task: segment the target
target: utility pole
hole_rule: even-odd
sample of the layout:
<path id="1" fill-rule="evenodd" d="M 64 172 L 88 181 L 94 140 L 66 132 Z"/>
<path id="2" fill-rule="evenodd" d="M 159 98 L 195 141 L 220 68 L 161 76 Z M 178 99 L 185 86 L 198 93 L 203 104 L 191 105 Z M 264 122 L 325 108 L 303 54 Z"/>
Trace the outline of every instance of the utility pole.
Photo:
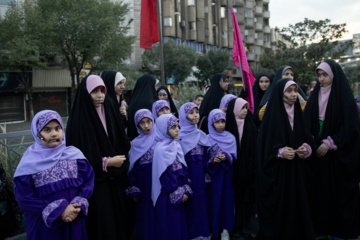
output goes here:
<path id="1" fill-rule="evenodd" d="M 164 87 L 165 85 L 165 79 L 164 66 L 163 49 L 163 44 L 162 29 L 162 25 L 161 8 L 161 0 L 157 0 L 157 10 L 158 26 L 159 42 L 159 46 L 160 50 L 159 53 L 160 64 L 161 78 L 161 83 Z"/>

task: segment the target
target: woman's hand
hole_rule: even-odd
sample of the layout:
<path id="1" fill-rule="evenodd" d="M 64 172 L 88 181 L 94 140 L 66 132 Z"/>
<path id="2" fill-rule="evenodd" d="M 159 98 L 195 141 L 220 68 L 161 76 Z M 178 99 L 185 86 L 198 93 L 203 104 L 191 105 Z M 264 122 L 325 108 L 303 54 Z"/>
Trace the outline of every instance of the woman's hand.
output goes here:
<path id="1" fill-rule="evenodd" d="M 330 148 L 326 143 L 322 143 L 317 150 L 317 156 L 321 157 L 325 156 L 328 151 Z"/>
<path id="2" fill-rule="evenodd" d="M 60 216 L 62 221 L 66 222 L 70 222 L 74 221 L 80 212 L 82 210 L 78 207 L 81 207 L 81 204 L 75 203 L 71 204 L 69 204 Z"/>
<path id="3" fill-rule="evenodd" d="M 296 151 L 289 147 L 285 147 L 282 153 L 283 158 L 289 160 L 293 160 L 295 156 Z"/>
<path id="4" fill-rule="evenodd" d="M 125 119 L 127 115 L 127 113 L 125 107 L 120 107 L 120 113 Z"/>
<path id="5" fill-rule="evenodd" d="M 295 149 L 297 155 L 298 155 L 299 158 L 304 158 L 306 156 L 307 152 L 307 148 L 304 146 L 299 147 L 296 151 Z"/>
<path id="6" fill-rule="evenodd" d="M 108 166 L 109 168 L 109 166 L 116 167 L 121 167 L 124 162 L 126 159 L 125 155 L 118 155 L 113 157 L 109 160 L 107 167 Z"/>

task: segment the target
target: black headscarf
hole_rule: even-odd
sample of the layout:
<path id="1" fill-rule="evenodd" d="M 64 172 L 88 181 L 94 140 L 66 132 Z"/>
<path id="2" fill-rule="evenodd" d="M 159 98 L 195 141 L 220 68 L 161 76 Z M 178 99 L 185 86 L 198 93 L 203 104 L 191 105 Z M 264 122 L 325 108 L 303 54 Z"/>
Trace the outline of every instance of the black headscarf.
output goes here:
<path id="1" fill-rule="evenodd" d="M 330 136 L 338 148 L 337 150 L 329 150 L 325 156 L 320 158 L 318 157 L 314 163 L 315 174 L 313 204 L 315 216 L 314 221 L 314 226 L 319 233 L 325 232 L 343 238 L 353 238 L 358 236 L 359 220 L 359 193 L 360 165 L 360 127 L 359 118 L 355 101 L 346 77 L 339 64 L 332 60 L 324 61 L 329 64 L 334 75 L 321 134 L 319 137 L 320 124 L 319 123 L 319 108 L 318 97 L 320 89 L 320 83 L 318 82 L 310 96 L 305 109 L 305 116 L 307 128 L 310 130 L 317 143 L 317 147 L 321 145 L 323 140 Z"/>
<path id="2" fill-rule="evenodd" d="M 233 114 L 236 99 L 232 99 L 229 103 L 226 114 L 226 130 L 233 134 L 235 136 L 237 145 L 237 159 L 234 163 L 233 180 L 233 184 L 235 191 L 235 207 L 236 214 L 235 227 L 238 229 L 242 229 L 249 220 L 250 216 L 254 213 L 255 195 L 255 165 L 257 128 L 253 122 L 251 113 L 249 110 L 245 119 L 241 141 L 239 145 L 239 137 L 238 128 L 234 113 Z"/>
<path id="3" fill-rule="evenodd" d="M 272 83 L 272 76 L 270 73 L 266 72 L 261 72 L 257 77 L 253 85 L 254 104 L 254 107 L 255 111 L 253 112 L 257 112 L 258 110 L 259 105 L 265 93 L 270 87 Z M 265 76 L 269 79 L 270 83 L 269 88 L 266 90 L 265 91 L 261 90 L 260 86 L 259 85 L 260 78 L 262 77 Z"/>
<path id="4" fill-rule="evenodd" d="M 86 85 L 87 77 L 85 77 L 78 86 L 77 91 L 67 124 L 66 133 L 67 145 L 73 145 L 81 150 L 91 164 L 95 172 L 95 180 L 100 181 L 105 180 L 109 177 L 122 177 L 126 179 L 126 175 L 129 161 L 127 161 L 119 168 L 109 167 L 107 172 L 102 171 L 102 157 L 112 157 L 116 155 L 127 155 L 131 145 L 126 137 L 124 126 L 119 121 L 116 111 L 111 102 L 110 98 L 106 94 L 104 106 L 107 130 L 108 134 L 107 134 L 97 113 L 90 95 L 87 90 Z"/>
<path id="5" fill-rule="evenodd" d="M 120 101 L 118 101 L 117 96 L 115 90 L 115 79 L 117 72 L 118 71 L 110 70 L 106 70 L 101 73 L 101 77 L 103 80 L 107 89 L 107 94 L 109 97 L 116 105 L 113 106 L 116 106 L 118 110 L 120 107 L 121 102 L 121 98 L 120 96 Z"/>
<path id="6" fill-rule="evenodd" d="M 310 176 L 309 159 L 301 159 L 296 155 L 293 160 L 289 160 L 277 158 L 278 150 L 286 146 L 295 149 L 300 148 L 304 142 L 313 145 L 309 131 L 305 131 L 305 125 L 302 111 L 298 100 L 294 105 L 294 115 L 293 130 L 292 130 L 284 104 L 283 99 L 283 93 L 285 85 L 291 79 L 283 79 L 273 84 L 273 91 L 269 99 L 267 107 L 259 131 L 257 143 L 257 201 L 259 210 L 260 228 L 259 236 L 266 237 L 270 239 L 314 239 L 314 234 L 311 220 L 310 209 L 308 202 L 309 198 L 308 194 L 310 181 Z"/>
<path id="7" fill-rule="evenodd" d="M 128 111 L 128 133 L 127 131 L 128 136 L 131 140 L 138 136 L 137 129 L 135 125 L 134 118 L 136 111 L 144 108 L 152 111 L 152 106 L 155 101 L 158 100 L 157 94 L 155 88 L 156 80 L 153 76 L 149 75 L 144 75 L 138 79 L 134 88 L 132 97 L 130 105 Z"/>
<path id="8" fill-rule="evenodd" d="M 212 110 L 215 109 L 219 108 L 220 103 L 222 98 L 228 92 L 225 92 L 222 88 L 221 83 L 228 77 L 224 74 L 219 73 L 214 75 L 212 79 L 210 88 L 207 93 L 206 93 L 202 102 L 199 110 L 200 118 L 199 127 L 201 123 L 201 130 L 202 130 L 206 133 L 208 133 L 207 122 L 207 117 Z"/>
<path id="9" fill-rule="evenodd" d="M 173 115 L 177 118 L 178 118 L 178 111 L 174 103 L 170 93 L 167 88 L 168 87 L 162 86 L 161 86 L 157 89 L 157 93 L 158 95 L 160 90 L 165 90 L 167 94 L 168 98 L 167 100 L 169 104 L 171 109 L 170 110 Z"/>

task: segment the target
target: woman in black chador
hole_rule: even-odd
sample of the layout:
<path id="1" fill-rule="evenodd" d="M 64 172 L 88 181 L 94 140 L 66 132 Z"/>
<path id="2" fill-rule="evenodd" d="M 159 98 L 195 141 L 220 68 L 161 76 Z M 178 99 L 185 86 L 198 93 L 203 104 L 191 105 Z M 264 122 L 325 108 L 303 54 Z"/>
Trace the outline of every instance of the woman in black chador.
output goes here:
<path id="1" fill-rule="evenodd" d="M 210 88 L 205 95 L 203 100 L 200 106 L 199 112 L 200 116 L 200 120 L 198 125 L 201 130 L 208 134 L 208 123 L 207 118 L 210 112 L 214 109 L 218 109 L 220 105 L 221 100 L 224 95 L 227 94 L 228 86 L 228 80 L 226 75 L 219 73 L 215 75 L 214 75 L 211 82 L 211 86 Z"/>
<path id="2" fill-rule="evenodd" d="M 256 150 L 256 144 L 257 128 L 253 122 L 251 112 L 248 111 L 248 102 L 241 98 L 237 98 L 231 100 L 228 106 L 226 114 L 226 120 L 227 120 L 225 129 L 235 136 L 237 145 L 237 159 L 234 163 L 233 180 L 233 185 L 235 192 L 235 217 L 234 232 L 244 235 L 250 239 L 250 236 L 255 237 L 258 231 L 257 213 L 255 203 L 255 172 Z"/>
<path id="3" fill-rule="evenodd" d="M 259 132 L 257 142 L 257 173 L 256 177 L 257 193 L 257 205 L 259 213 L 259 219 L 260 225 L 258 239 L 285 240 L 305 240 L 313 240 L 315 237 L 312 224 L 309 203 L 309 196 L 310 178 L 311 176 L 309 163 L 311 162 L 310 156 L 312 152 L 312 139 L 309 131 L 305 131 L 303 114 L 298 99 L 298 87 L 296 83 L 289 79 L 283 79 L 275 83 L 273 91 L 269 99 Z"/>
<path id="4" fill-rule="evenodd" d="M 316 234 L 330 234 L 337 237 L 344 238 L 356 238 L 359 234 L 359 229 L 360 225 L 359 218 L 359 206 L 360 202 L 359 193 L 360 165 L 360 129 L 359 118 L 355 101 L 346 77 L 339 64 L 332 60 L 327 60 L 320 64 L 316 70 L 317 77 L 319 81 L 312 92 L 305 109 L 305 116 L 307 127 L 311 132 L 316 142 L 317 149 L 314 155 L 316 155 L 313 166 L 315 176 L 313 184 L 312 207 L 313 220 Z"/>
<path id="5" fill-rule="evenodd" d="M 139 135 L 137 129 L 135 125 L 134 118 L 136 111 L 140 109 L 147 109 L 152 111 L 152 106 L 155 101 L 158 100 L 157 93 L 155 88 L 156 80 L 153 76 L 149 75 L 144 75 L 137 80 L 133 92 L 131 102 L 128 111 L 128 125 L 127 132 L 128 136 L 131 140 L 135 138 Z"/>
<path id="6" fill-rule="evenodd" d="M 175 105 L 170 93 L 166 86 L 160 86 L 157 90 L 157 92 L 159 100 L 164 100 L 168 102 L 170 107 L 170 111 L 176 118 L 180 117 L 178 115 L 178 111 L 176 105 Z"/>
<path id="7" fill-rule="evenodd" d="M 129 163 L 126 156 L 130 148 L 130 144 L 126 137 L 124 126 L 119 122 L 117 117 L 119 110 L 114 108 L 110 99 L 106 94 L 106 88 L 102 79 L 95 75 L 90 75 L 83 79 L 78 87 L 73 106 L 71 110 L 67 126 L 66 133 L 67 144 L 72 145 L 80 149 L 93 167 L 95 174 L 95 184 L 93 194 L 89 200 L 89 211 L 86 224 L 88 239 L 112 239 L 117 240 L 127 239 L 128 223 L 127 207 L 125 201 L 125 195 L 124 191 L 127 185 L 127 174 Z"/>

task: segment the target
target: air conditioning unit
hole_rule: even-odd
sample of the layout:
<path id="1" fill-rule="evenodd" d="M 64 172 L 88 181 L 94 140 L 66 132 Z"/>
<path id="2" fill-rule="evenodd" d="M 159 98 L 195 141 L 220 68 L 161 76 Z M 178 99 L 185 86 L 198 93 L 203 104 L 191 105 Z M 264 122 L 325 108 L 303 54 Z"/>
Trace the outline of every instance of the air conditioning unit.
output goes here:
<path id="1" fill-rule="evenodd" d="M 186 24 L 186 21 L 184 20 L 183 19 L 180 23 L 180 27 L 183 28 L 185 28 Z"/>

